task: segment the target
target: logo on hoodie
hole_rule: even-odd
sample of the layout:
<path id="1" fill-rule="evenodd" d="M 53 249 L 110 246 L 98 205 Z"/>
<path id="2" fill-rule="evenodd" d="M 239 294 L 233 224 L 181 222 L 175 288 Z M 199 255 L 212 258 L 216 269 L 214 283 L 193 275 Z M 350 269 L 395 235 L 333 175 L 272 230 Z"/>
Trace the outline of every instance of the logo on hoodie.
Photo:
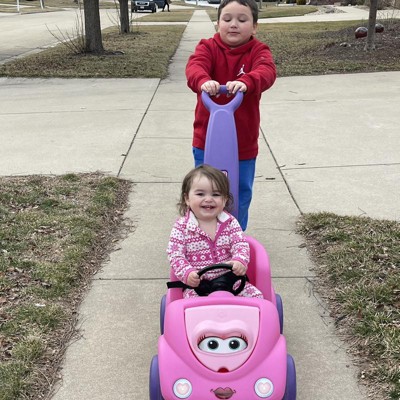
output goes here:
<path id="1" fill-rule="evenodd" d="M 240 72 L 236 75 L 238 76 L 246 74 L 244 70 L 244 66 L 246 65 L 243 64 L 239 71 Z"/>

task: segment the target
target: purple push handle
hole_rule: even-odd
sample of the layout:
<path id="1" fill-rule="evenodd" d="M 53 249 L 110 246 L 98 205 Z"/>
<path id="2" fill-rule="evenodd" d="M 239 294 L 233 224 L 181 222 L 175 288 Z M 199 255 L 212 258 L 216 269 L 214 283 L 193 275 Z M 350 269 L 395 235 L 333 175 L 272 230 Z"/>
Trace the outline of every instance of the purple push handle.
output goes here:
<path id="1" fill-rule="evenodd" d="M 215 103 L 206 92 L 202 92 L 202 100 L 204 105 L 210 113 L 207 131 L 205 147 L 204 163 L 219 169 L 228 175 L 230 183 L 230 188 L 234 201 L 233 207 L 231 212 L 238 219 L 239 185 L 239 165 L 238 148 L 236 126 L 234 118 L 234 112 L 240 105 L 243 99 L 243 92 L 237 92 L 229 103 L 221 105 Z M 226 86 L 220 86 L 220 94 L 227 94 Z"/>
<path id="2" fill-rule="evenodd" d="M 207 92 L 203 91 L 201 95 L 202 97 L 202 101 L 204 105 L 210 113 L 219 109 L 225 109 L 233 114 L 235 110 L 239 107 L 242 102 L 243 98 L 243 92 L 236 92 L 236 93 L 230 102 L 224 105 L 220 105 L 214 102 Z M 219 93 L 224 95 L 229 94 L 225 85 L 221 85 L 220 88 Z M 236 127 L 235 130 L 236 132 Z"/>

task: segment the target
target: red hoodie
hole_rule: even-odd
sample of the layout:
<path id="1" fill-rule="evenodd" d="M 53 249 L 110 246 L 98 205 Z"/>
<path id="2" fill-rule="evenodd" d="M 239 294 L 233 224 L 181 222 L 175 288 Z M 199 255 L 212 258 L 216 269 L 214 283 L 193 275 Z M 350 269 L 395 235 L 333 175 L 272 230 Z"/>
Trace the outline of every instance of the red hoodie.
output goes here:
<path id="1" fill-rule="evenodd" d="M 269 47 L 255 38 L 243 45 L 232 49 L 221 40 L 219 33 L 216 33 L 213 38 L 201 40 L 197 46 L 194 53 L 190 56 L 186 68 L 186 74 L 188 87 L 197 94 L 197 103 L 195 112 L 193 146 L 201 149 L 205 148 L 205 139 L 209 117 L 209 113 L 202 103 L 201 98 L 201 85 L 209 80 L 214 80 L 223 85 L 227 82 L 236 80 L 244 82 L 248 88 L 242 103 L 235 113 L 235 118 L 239 151 L 239 160 L 245 160 L 255 158 L 258 153 L 258 141 L 260 122 L 259 104 L 262 92 L 270 88 L 276 79 L 276 70 L 272 55 Z M 212 98 L 216 103 L 223 104 L 231 100 L 225 96 Z"/>

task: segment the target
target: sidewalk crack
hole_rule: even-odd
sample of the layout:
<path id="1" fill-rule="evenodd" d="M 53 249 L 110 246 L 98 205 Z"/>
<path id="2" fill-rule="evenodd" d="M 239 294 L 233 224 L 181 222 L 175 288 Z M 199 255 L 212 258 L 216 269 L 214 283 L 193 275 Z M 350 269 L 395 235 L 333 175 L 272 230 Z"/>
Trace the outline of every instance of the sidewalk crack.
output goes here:
<path id="1" fill-rule="evenodd" d="M 299 211 L 302 216 L 304 214 L 303 213 L 298 203 L 295 198 L 288 182 L 283 174 L 281 166 L 279 165 L 270 145 L 262 128 L 260 126 L 260 130 L 263 138 L 268 148 L 276 166 L 288 191 L 291 198 L 296 207 Z"/>

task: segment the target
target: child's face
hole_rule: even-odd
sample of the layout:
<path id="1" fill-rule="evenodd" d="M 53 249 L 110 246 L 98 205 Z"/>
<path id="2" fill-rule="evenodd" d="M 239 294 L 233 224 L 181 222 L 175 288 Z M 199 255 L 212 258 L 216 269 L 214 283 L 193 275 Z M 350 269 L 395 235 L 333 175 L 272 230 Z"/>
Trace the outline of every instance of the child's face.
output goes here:
<path id="1" fill-rule="evenodd" d="M 185 197 L 186 204 L 193 212 L 198 220 L 207 222 L 217 218 L 217 217 L 224 209 L 227 199 L 215 188 L 210 180 L 205 176 L 201 175 L 194 178 L 189 192 Z"/>
<path id="2" fill-rule="evenodd" d="M 250 7 L 242 5 L 235 1 L 229 3 L 221 10 L 221 14 L 218 23 L 218 28 L 222 41 L 232 48 L 234 48 L 246 43 L 250 40 L 251 36 L 254 36 L 256 32 L 257 24 L 253 22 L 253 16 Z"/>

